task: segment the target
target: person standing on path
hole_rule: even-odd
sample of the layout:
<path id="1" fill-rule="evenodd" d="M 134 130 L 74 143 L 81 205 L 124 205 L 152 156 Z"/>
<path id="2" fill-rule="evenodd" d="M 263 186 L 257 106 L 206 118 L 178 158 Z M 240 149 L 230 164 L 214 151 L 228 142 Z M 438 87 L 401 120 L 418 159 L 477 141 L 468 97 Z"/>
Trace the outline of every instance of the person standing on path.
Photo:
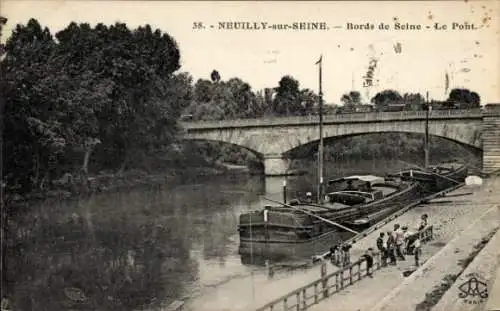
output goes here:
<path id="1" fill-rule="evenodd" d="M 349 243 L 347 242 L 342 245 L 343 259 L 343 265 L 344 267 L 350 264 L 350 248 L 353 246 Z"/>
<path id="2" fill-rule="evenodd" d="M 409 232 L 407 226 L 404 226 L 402 227 L 404 240 L 405 244 L 404 248 L 404 252 L 406 255 L 410 255 L 412 254 L 411 249 L 413 242 L 414 238 L 412 237 L 413 235 L 413 233 Z"/>
<path id="3" fill-rule="evenodd" d="M 387 232 L 388 236 L 387 241 L 387 246 L 388 256 L 390 260 L 390 264 L 392 265 L 396 265 L 396 260 L 395 251 L 396 243 L 394 235 L 394 233 L 390 231 Z"/>
<path id="4" fill-rule="evenodd" d="M 344 256 L 343 251 L 343 244 L 341 243 L 339 243 L 337 247 L 336 257 L 335 262 L 336 260 L 336 265 L 339 267 L 343 267 L 343 260 Z"/>
<path id="5" fill-rule="evenodd" d="M 419 261 L 421 253 L 421 242 L 419 237 L 417 237 L 413 244 L 414 249 L 413 252 L 414 252 L 415 266 L 418 267 L 419 265 Z"/>
<path id="6" fill-rule="evenodd" d="M 341 243 L 339 243 L 334 246 L 335 251 L 333 255 L 333 261 L 334 265 L 339 266 L 337 267 L 342 267 L 342 263 L 341 259 L 342 253 L 341 255 L 342 250 L 341 249 Z"/>
<path id="7" fill-rule="evenodd" d="M 399 224 L 395 224 L 394 227 L 395 241 L 396 247 L 395 245 L 396 254 L 400 260 L 404 261 L 406 259 L 405 258 L 402 252 L 403 247 L 404 243 L 404 233 L 401 229 Z"/>
<path id="8" fill-rule="evenodd" d="M 330 255 L 329 253 L 331 263 L 334 265 L 338 266 L 339 264 L 339 259 L 338 261 L 339 253 L 339 246 L 337 245 L 335 245 L 330 248 Z"/>
<path id="9" fill-rule="evenodd" d="M 384 240 L 385 233 L 384 232 L 380 232 L 380 234 L 376 241 L 377 249 L 379 250 L 381 261 L 381 266 L 384 267 L 387 265 L 387 249 Z"/>
<path id="10" fill-rule="evenodd" d="M 421 217 L 421 223 L 418 230 L 419 232 L 425 229 L 428 225 L 428 216 L 427 214 L 423 214 Z"/>

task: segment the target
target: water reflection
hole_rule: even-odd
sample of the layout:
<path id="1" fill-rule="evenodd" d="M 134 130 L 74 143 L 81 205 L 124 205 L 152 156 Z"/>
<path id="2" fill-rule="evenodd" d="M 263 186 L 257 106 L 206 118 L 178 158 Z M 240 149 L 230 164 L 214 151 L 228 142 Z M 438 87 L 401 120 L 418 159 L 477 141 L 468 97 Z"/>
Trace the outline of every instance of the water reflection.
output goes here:
<path id="1" fill-rule="evenodd" d="M 265 258 L 241 258 L 238 254 L 239 240 L 237 228 L 240 213 L 255 209 L 260 209 L 266 202 L 262 199 L 263 195 L 281 201 L 283 178 L 272 178 L 264 182 L 263 177 L 237 178 L 222 177 L 196 181 L 184 186 L 158 186 L 142 189 L 97 195 L 85 200 L 49 201 L 33 207 L 23 216 L 10 223 L 10 236 L 17 235 L 16 244 L 10 246 L 11 251 L 8 256 L 8 288 L 16 310 L 136 310 L 145 305 L 155 306 L 159 302 L 169 302 L 206 293 L 212 288 L 235 278 L 246 275 L 258 265 L 265 265 Z M 350 174 L 372 173 L 376 167 L 379 172 L 395 169 L 397 164 L 368 161 L 363 165 L 359 163 L 348 165 L 334 164 L 328 168 L 328 178 Z M 310 191 L 311 183 L 315 183 L 314 162 L 309 167 L 312 174 L 288 178 L 289 199 L 302 191 Z"/>
<path id="2" fill-rule="evenodd" d="M 189 240 L 183 239 L 178 230 L 173 230 L 163 218 L 151 218 L 146 215 L 121 213 L 106 217 L 94 217 L 91 222 L 74 212 L 69 219 L 50 223 L 49 219 L 43 219 L 34 223 L 25 239 L 23 245 L 18 246 L 17 263 L 12 263 L 16 286 L 17 302 L 21 310 L 64 310 L 70 308 L 76 308 L 88 310 L 128 310 L 144 304 L 151 303 L 155 299 L 161 300 L 181 294 L 175 280 L 196 274 L 197 265 L 189 256 Z"/>
<path id="3" fill-rule="evenodd" d="M 259 202 L 258 197 L 264 186 L 261 178 L 241 180 L 213 180 L 209 183 L 174 188 L 160 187 L 110 194 L 98 195 L 86 200 L 76 200 L 65 202 L 47 202 L 32 209 L 15 227 L 27 229 L 18 230 L 17 245 L 12 245 L 8 263 L 10 288 L 14 296 L 14 303 L 19 310 L 131 310 L 161 301 L 166 302 L 192 294 L 193 290 L 222 281 L 226 277 L 223 270 L 237 262 L 237 224 L 239 214 L 249 208 L 257 208 L 251 202 Z M 200 263 L 206 271 L 200 274 Z M 213 269 L 214 263 L 220 269 Z"/>

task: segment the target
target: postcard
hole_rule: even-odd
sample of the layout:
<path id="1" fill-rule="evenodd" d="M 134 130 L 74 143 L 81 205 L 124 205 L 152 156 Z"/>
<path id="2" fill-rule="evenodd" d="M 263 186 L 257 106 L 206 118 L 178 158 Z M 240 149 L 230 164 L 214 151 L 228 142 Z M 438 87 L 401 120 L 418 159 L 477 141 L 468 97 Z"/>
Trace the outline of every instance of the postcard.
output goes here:
<path id="1" fill-rule="evenodd" d="M 126 1 L 0 0 L 2 145 L 2 310 L 165 310 L 220 311 L 323 310 L 327 311 L 456 310 L 499 310 L 500 275 L 498 271 L 500 162 L 500 1 Z"/>

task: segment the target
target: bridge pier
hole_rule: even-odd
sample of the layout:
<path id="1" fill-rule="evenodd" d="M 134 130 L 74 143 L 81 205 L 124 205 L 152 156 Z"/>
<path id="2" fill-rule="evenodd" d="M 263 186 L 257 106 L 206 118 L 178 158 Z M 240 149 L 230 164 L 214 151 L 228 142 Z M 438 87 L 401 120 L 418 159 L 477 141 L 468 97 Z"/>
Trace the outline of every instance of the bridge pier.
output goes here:
<path id="1" fill-rule="evenodd" d="M 486 111 L 483 116 L 483 131 L 482 135 L 483 155 L 483 171 L 486 173 L 493 173 L 495 172 L 500 173 L 500 110 Z"/>
<path id="2" fill-rule="evenodd" d="M 278 154 L 266 154 L 263 161 L 264 167 L 265 176 L 286 176 L 287 174 L 288 164 L 289 164 L 287 159 L 285 159 L 282 155 Z"/>

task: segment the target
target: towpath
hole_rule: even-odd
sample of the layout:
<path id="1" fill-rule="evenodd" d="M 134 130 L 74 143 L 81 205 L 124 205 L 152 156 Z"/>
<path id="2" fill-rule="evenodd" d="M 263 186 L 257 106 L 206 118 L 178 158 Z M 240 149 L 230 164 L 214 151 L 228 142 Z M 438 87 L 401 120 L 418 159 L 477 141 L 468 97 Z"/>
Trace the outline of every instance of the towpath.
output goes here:
<path id="1" fill-rule="evenodd" d="M 347 288 L 343 291 L 323 301 L 309 309 L 313 311 L 330 311 L 334 310 L 351 311 L 385 311 L 414 310 L 436 286 L 440 286 L 445 276 L 461 272 L 459 261 L 465 259 L 474 249 L 474 245 L 480 242 L 482 238 L 492 232 L 499 225 L 497 205 L 500 201 L 500 194 L 494 189 L 500 189 L 500 178 L 494 178 L 486 181 L 480 189 L 469 187 L 460 188 L 457 192 L 474 191 L 474 195 L 437 200 L 433 202 L 442 202 L 453 201 L 448 203 L 435 203 L 415 208 L 414 212 L 421 211 L 429 214 L 432 223 L 435 227 L 435 240 L 423 246 L 423 252 L 424 264 L 407 278 L 403 278 L 403 271 L 415 268 L 412 259 L 398 262 L 397 266 L 388 267 L 376 272 L 373 279 L 365 279 Z"/>
<path id="2" fill-rule="evenodd" d="M 380 232 L 392 229 L 395 223 L 407 225 L 411 228 L 417 227 L 420 216 L 424 213 L 429 214 L 430 222 L 435 227 L 435 240 L 430 244 L 424 245 L 424 259 L 429 258 L 472 223 L 471 219 L 478 219 L 493 203 L 500 202 L 499 196 L 490 189 L 500 189 L 500 179 L 489 179 L 480 189 L 473 189 L 466 187 L 457 190 L 452 193 L 460 193 L 475 191 L 473 195 L 439 200 L 449 202 L 434 203 L 418 206 L 377 230 L 353 245 L 351 257 L 356 260 L 367 247 L 375 247 L 375 241 Z M 213 287 L 202 288 L 200 295 L 186 302 L 185 309 L 196 311 L 223 311 L 228 310 L 241 311 L 254 310 L 277 298 L 311 282 L 319 278 L 320 274 L 319 266 L 307 269 L 276 273 L 273 278 L 269 278 L 265 270 L 261 270 L 248 275 L 233 279 L 223 284 Z M 387 268 L 378 272 L 375 278 L 357 283 L 338 294 L 313 307 L 311 310 L 363 310 L 380 300 L 402 281 L 401 271 L 410 267 L 412 261 L 408 260 L 395 267 Z M 328 264 L 328 273 L 335 271 L 336 267 Z M 496 201 L 489 201 L 490 195 L 495 195 Z"/>

